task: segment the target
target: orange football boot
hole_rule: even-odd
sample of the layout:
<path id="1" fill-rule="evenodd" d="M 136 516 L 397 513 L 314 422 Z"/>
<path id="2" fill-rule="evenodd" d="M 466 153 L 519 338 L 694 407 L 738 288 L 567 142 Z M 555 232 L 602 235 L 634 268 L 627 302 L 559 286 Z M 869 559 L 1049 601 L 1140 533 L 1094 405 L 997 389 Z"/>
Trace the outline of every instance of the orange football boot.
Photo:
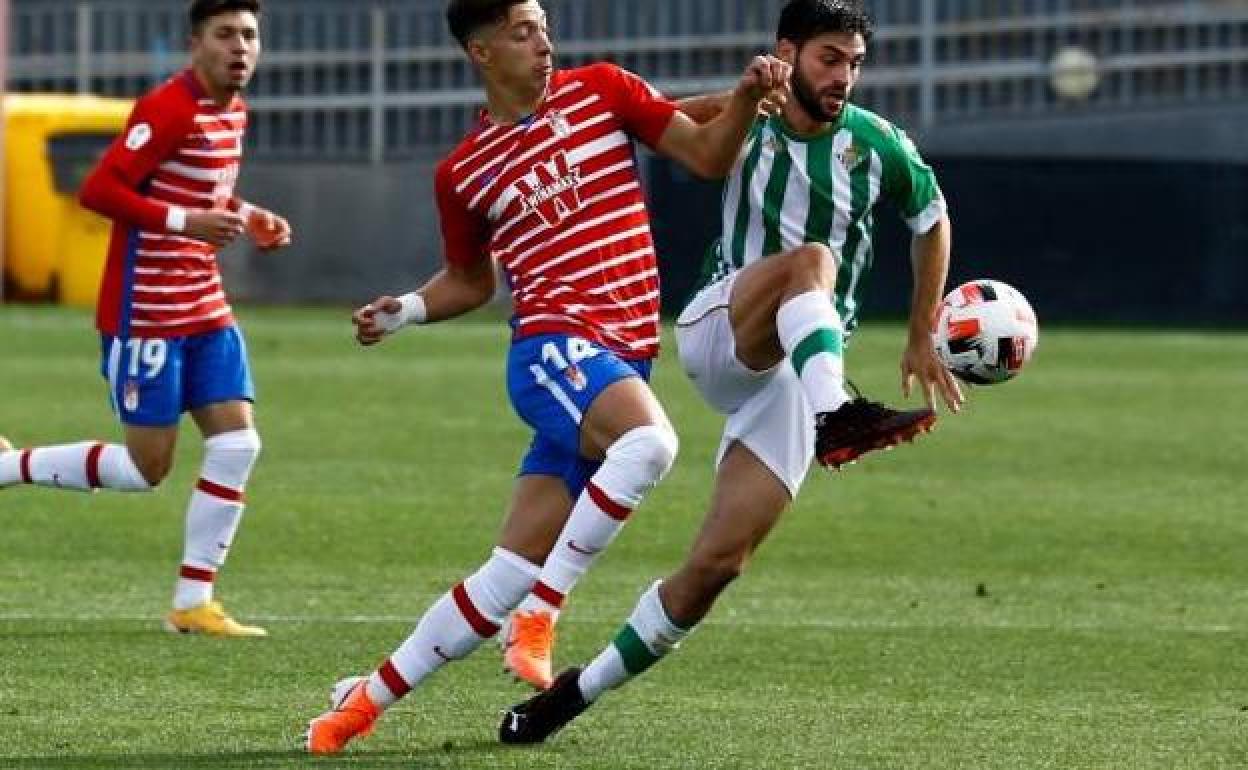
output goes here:
<path id="1" fill-rule="evenodd" d="M 555 638 L 554 619 L 551 613 L 539 610 L 529 612 L 514 612 L 509 620 L 504 651 L 504 668 L 519 680 L 527 682 L 539 690 L 546 690 L 552 684 L 552 652 Z"/>
<path id="2" fill-rule="evenodd" d="M 331 710 L 310 721 L 306 735 L 306 747 L 310 753 L 323 755 L 340 753 L 352 739 L 365 737 L 370 734 L 382 710 L 372 702 L 367 693 L 367 677 L 358 676 L 343 679 L 335 685 L 331 698 Z"/>

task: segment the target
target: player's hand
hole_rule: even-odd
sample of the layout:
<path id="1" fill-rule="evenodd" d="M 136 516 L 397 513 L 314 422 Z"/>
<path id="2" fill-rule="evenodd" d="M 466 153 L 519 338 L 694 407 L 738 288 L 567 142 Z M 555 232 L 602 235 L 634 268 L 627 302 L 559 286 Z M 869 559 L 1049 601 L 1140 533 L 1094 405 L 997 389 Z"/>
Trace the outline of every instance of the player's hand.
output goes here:
<path id="1" fill-rule="evenodd" d="M 356 339 L 361 345 L 370 346 L 378 343 L 393 330 L 391 322 L 403 308 L 398 298 L 383 296 L 356 310 L 351 320 L 356 327 Z"/>
<path id="2" fill-rule="evenodd" d="M 788 94 L 787 90 L 781 89 L 775 89 L 759 102 L 758 109 L 759 116 L 765 117 L 771 115 L 779 115 L 783 110 L 788 98 Z"/>
<path id="3" fill-rule="evenodd" d="M 267 251 L 282 248 L 289 245 L 292 239 L 292 228 L 286 219 L 266 209 L 253 206 L 246 224 L 247 232 L 260 250 Z"/>
<path id="4" fill-rule="evenodd" d="M 240 215 L 232 211 L 221 209 L 193 209 L 187 211 L 187 218 L 184 233 L 188 236 L 221 247 L 227 246 L 244 232 L 245 223 Z"/>
<path id="5" fill-rule="evenodd" d="M 929 334 L 912 335 L 901 359 L 902 394 L 908 399 L 916 380 L 921 388 L 923 397 L 927 404 L 934 412 L 937 408 L 937 395 L 942 400 L 950 412 L 959 413 L 965 401 L 963 393 L 957 381 L 952 374 L 939 359 Z"/>
<path id="6" fill-rule="evenodd" d="M 736 89 L 738 94 L 758 105 L 762 109 L 773 112 L 782 109 L 788 98 L 789 82 L 791 71 L 791 65 L 776 57 L 769 55 L 761 55 L 755 57 L 747 67 Z"/>

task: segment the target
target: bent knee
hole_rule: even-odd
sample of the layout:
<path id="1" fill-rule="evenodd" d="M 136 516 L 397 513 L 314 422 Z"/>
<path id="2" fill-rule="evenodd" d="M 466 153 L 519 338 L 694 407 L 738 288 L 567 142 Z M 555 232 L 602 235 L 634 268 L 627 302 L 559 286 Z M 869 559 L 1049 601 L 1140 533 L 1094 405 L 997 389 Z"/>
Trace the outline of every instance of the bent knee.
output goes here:
<path id="1" fill-rule="evenodd" d="M 203 463 L 203 473 L 205 477 L 222 484 L 235 488 L 242 488 L 246 483 L 262 448 L 258 433 L 253 429 L 244 429 L 215 435 L 205 440 L 205 455 Z"/>
<path id="2" fill-rule="evenodd" d="M 788 261 L 793 272 L 816 279 L 822 282 L 834 281 L 839 265 L 839 261 L 836 254 L 827 246 L 821 243 L 806 243 L 788 253 Z"/>
<path id="3" fill-rule="evenodd" d="M 258 433 L 253 429 L 243 429 L 215 435 L 206 439 L 205 444 L 206 451 L 220 453 L 231 453 L 241 457 L 254 459 L 258 457 L 263 446 Z"/>
<path id="4" fill-rule="evenodd" d="M 594 476 L 596 485 L 617 502 L 630 508 L 636 507 L 647 492 L 659 483 L 672 467 L 678 451 L 678 439 L 668 426 L 645 425 L 630 430 L 617 439 L 607 450 L 606 460 Z"/>
<path id="5" fill-rule="evenodd" d="M 665 477 L 675 462 L 679 449 L 679 439 L 670 428 L 653 425 L 646 425 L 629 431 L 612 445 L 607 454 L 615 456 L 627 455 L 635 461 L 645 477 L 655 483 Z"/>

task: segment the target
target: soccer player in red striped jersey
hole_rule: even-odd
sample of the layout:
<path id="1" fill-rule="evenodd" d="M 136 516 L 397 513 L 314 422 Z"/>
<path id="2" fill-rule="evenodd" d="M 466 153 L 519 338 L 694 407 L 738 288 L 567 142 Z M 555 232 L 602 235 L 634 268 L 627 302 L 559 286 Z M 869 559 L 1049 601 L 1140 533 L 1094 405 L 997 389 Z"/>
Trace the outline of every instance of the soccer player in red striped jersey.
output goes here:
<path id="1" fill-rule="evenodd" d="M 137 492 L 155 489 L 171 469 L 181 413 L 189 412 L 204 437 L 203 467 L 187 509 L 183 555 L 167 630 L 230 637 L 266 636 L 264 629 L 237 623 L 213 597 L 213 584 L 236 533 L 244 508 L 244 489 L 261 446 L 251 413 L 254 394 L 244 340 L 234 321 L 223 290 L 215 252 L 246 232 L 264 251 L 288 245 L 292 229 L 282 217 L 235 197 L 247 115 L 240 93 L 253 75 L 260 51 L 259 28 L 260 0 L 195 0 L 189 4 L 191 66 L 138 100 L 124 130 L 86 181 L 80 194 L 82 204 L 114 221 L 97 310 L 97 324 L 102 340 L 102 371 L 108 381 L 113 405 L 124 426 L 125 445 L 91 442 L 13 450 L 0 441 L 0 487 L 21 483 L 81 490 L 108 489 Z"/>
<path id="2" fill-rule="evenodd" d="M 451 0 L 448 24 L 483 78 L 488 105 L 477 127 L 437 168 L 435 187 L 444 239 L 445 268 L 419 290 L 398 298 L 385 296 L 356 311 L 358 341 L 369 346 L 406 324 L 442 321 L 479 307 L 494 295 L 496 266 L 504 275 L 513 298 L 513 340 L 508 359 L 508 389 L 514 408 L 536 434 L 520 469 L 501 539 L 484 565 L 437 600 L 404 643 L 369 676 L 344 679 L 334 688 L 333 709 L 310 722 L 306 744 L 313 753 L 337 753 L 352 739 L 370 732 L 379 714 L 446 663 L 466 656 L 499 631 L 504 620 L 532 590 L 545 607 L 510 619 L 548 631 L 565 596 L 614 537 L 643 497 L 669 470 L 677 450 L 676 435 L 646 381 L 659 343 L 658 270 L 632 143 L 635 138 L 705 177 L 723 177 L 731 168 L 762 101 L 787 85 L 788 66 L 771 56 L 753 59 L 718 118 L 700 126 L 639 78 L 609 63 L 556 71 L 544 12 L 537 0 Z"/>

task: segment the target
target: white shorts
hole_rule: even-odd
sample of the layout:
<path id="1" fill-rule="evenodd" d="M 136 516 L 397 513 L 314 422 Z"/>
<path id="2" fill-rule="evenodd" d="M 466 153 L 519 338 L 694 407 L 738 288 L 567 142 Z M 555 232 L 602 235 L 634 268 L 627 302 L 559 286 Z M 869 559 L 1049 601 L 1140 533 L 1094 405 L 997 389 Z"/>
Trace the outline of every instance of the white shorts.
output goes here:
<path id="1" fill-rule="evenodd" d="M 729 314 L 729 301 L 736 276 L 735 272 L 703 289 L 681 314 L 676 323 L 676 337 L 682 366 L 705 400 L 727 418 L 716 460 L 717 467 L 734 441 L 739 441 L 760 459 L 784 484 L 792 497 L 796 496 L 813 460 L 815 435 L 813 413 L 805 397 L 796 373 L 786 360 L 764 372 L 751 370 L 738 360 Z"/>

